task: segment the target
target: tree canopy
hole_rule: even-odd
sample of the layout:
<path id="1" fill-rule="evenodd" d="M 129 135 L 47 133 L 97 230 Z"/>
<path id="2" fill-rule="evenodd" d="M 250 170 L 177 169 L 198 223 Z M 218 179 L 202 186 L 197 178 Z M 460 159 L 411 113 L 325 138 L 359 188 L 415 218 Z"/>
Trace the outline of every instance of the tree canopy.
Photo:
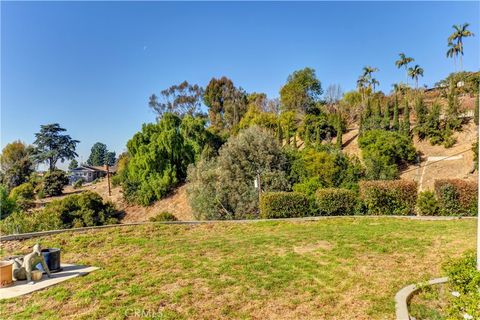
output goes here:
<path id="1" fill-rule="evenodd" d="M 4 147 L 0 156 L 0 179 L 3 184 L 6 185 L 9 190 L 27 181 L 29 177 L 34 171 L 34 165 L 31 159 L 33 149 L 29 146 L 26 146 L 22 141 L 15 141 L 8 144 Z"/>
<path id="2" fill-rule="evenodd" d="M 317 77 L 314 69 L 308 67 L 301 70 L 296 71 L 289 75 L 286 84 L 280 89 L 280 97 L 282 109 L 288 111 L 295 111 L 305 113 L 315 106 L 323 92 L 320 80 Z"/>
<path id="3" fill-rule="evenodd" d="M 55 170 L 58 161 L 64 162 L 66 160 L 71 160 L 79 155 L 75 152 L 76 146 L 80 141 L 72 139 L 69 135 L 61 134 L 67 130 L 63 128 L 57 123 L 53 124 L 41 125 L 40 132 L 35 134 L 36 138 L 34 142 L 35 147 L 33 156 L 36 162 L 40 163 L 44 162 L 48 165 L 49 171 Z"/>
<path id="4" fill-rule="evenodd" d="M 159 97 L 153 94 L 149 97 L 149 105 L 157 114 L 157 118 L 160 118 L 165 112 L 173 113 L 179 116 L 188 115 L 194 115 L 200 111 L 201 100 L 203 93 L 203 88 L 202 88 L 196 84 L 190 84 L 186 81 L 184 81 L 178 85 L 173 85 L 170 87 L 161 91 Z"/>

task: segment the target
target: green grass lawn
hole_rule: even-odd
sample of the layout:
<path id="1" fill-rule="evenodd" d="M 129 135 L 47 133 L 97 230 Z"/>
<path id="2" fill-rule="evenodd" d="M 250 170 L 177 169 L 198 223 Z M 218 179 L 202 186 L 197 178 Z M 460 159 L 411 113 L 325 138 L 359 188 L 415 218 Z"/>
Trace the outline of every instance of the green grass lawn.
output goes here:
<path id="1" fill-rule="evenodd" d="M 212 225 L 159 225 L 137 226 L 91 231 L 80 234 L 68 233 L 4 245 L 2 255 L 25 253 L 37 240 L 44 246 L 63 248 L 62 262 L 98 266 L 103 269 L 33 294 L 0 302 L 0 319 L 44 318 L 49 319 L 142 318 L 139 313 L 143 310 L 143 315 L 156 315 L 158 319 L 215 319 L 224 318 L 247 319 L 394 319 L 394 294 L 405 285 L 440 276 L 442 263 L 475 246 L 476 220 L 432 221 L 380 218 L 336 218 L 312 222 L 264 222 L 237 224 L 224 223 Z"/>

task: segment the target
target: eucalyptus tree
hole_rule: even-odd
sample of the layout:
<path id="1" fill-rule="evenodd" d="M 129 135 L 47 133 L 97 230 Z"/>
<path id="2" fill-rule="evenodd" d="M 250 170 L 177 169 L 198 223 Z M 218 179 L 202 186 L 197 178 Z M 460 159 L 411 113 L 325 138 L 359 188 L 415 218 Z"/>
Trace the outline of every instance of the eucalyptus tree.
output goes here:
<path id="1" fill-rule="evenodd" d="M 462 61 L 463 51 L 464 53 L 463 46 L 463 38 L 472 37 L 474 36 L 474 32 L 473 34 L 469 29 L 468 31 L 469 23 L 465 23 L 462 25 L 453 25 L 452 27 L 454 30 L 452 34 L 448 37 L 448 42 L 450 43 L 456 41 L 456 45 L 458 46 L 458 52 L 460 55 L 460 67 L 461 71 L 463 68 Z"/>
<path id="2" fill-rule="evenodd" d="M 199 112 L 201 104 L 201 100 L 203 93 L 203 88 L 195 84 L 190 84 L 186 81 L 184 81 L 178 85 L 174 85 L 161 91 L 159 97 L 153 94 L 149 97 L 149 107 L 153 109 L 157 114 L 157 119 L 160 119 L 164 113 L 168 112 L 173 113 L 179 116 L 182 116 L 186 114 L 193 115 L 198 112 Z"/>
<path id="3" fill-rule="evenodd" d="M 421 76 L 423 77 L 424 70 L 418 64 L 413 67 L 410 67 L 408 70 L 408 74 L 414 81 L 415 79 L 416 89 L 418 89 L 418 77 Z"/>
<path id="4" fill-rule="evenodd" d="M 406 75 L 407 83 L 408 85 L 408 65 L 415 60 L 411 57 L 407 57 L 404 53 L 399 53 L 399 57 L 401 57 L 396 61 L 395 62 L 395 66 L 396 64 L 397 68 L 401 68 L 404 67 Z"/>

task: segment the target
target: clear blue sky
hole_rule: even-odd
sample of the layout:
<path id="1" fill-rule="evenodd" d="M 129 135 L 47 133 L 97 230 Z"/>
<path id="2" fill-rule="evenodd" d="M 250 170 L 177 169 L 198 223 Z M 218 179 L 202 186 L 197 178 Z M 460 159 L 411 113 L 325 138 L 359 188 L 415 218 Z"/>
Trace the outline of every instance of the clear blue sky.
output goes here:
<path id="1" fill-rule="evenodd" d="M 124 150 L 127 140 L 141 128 L 142 123 L 155 121 L 155 116 L 147 106 L 148 96 L 183 80 L 205 86 L 212 77 L 227 76 L 248 91 L 266 92 L 273 99 L 291 71 L 308 66 L 314 68 L 325 89 L 330 84 L 340 84 L 344 91 L 353 89 L 363 66 L 371 65 L 379 68 L 380 90 L 390 91 L 391 84 L 405 79 L 405 75 L 393 65 L 400 51 L 412 57 L 425 69 L 425 77 L 419 81 L 430 86 L 453 71 L 453 61 L 445 57 L 447 39 L 453 24 L 471 23 L 471 30 L 478 36 L 465 40 L 464 70 L 479 70 L 479 2 L 424 2 L 393 2 L 250 3 L 71 2 L 18 3 L 1 2 L 1 146 L 18 138 L 31 144 L 40 125 L 57 122 L 67 129 L 71 136 L 82 141 L 77 151 L 85 161 L 92 145 L 99 140 L 118 153 Z"/>

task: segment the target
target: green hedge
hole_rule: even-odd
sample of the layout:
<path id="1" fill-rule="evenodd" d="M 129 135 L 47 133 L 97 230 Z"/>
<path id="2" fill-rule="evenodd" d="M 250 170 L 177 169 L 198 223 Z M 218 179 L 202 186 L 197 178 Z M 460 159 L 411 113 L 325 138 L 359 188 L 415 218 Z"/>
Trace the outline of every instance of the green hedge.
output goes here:
<path id="1" fill-rule="evenodd" d="M 417 185 L 415 182 L 407 180 L 392 180 L 388 181 L 384 180 L 380 180 L 376 181 L 364 181 L 360 182 L 360 194 L 366 210 L 366 214 L 375 215 L 405 215 L 414 214 L 417 196 Z"/>
<path id="2" fill-rule="evenodd" d="M 354 215 L 357 203 L 357 196 L 355 192 L 351 190 L 338 188 L 326 188 L 324 189 L 319 189 L 316 193 L 316 202 L 320 215 Z"/>
<path id="3" fill-rule="evenodd" d="M 467 181 L 459 179 L 441 179 L 435 181 L 434 186 L 436 195 L 443 215 L 465 215 L 474 216 L 477 214 L 478 184 L 473 181 Z"/>
<path id="4" fill-rule="evenodd" d="M 260 201 L 260 218 L 280 218 L 301 217 L 309 215 L 310 209 L 309 201 L 306 195 L 296 192 L 266 192 L 262 194 Z"/>

